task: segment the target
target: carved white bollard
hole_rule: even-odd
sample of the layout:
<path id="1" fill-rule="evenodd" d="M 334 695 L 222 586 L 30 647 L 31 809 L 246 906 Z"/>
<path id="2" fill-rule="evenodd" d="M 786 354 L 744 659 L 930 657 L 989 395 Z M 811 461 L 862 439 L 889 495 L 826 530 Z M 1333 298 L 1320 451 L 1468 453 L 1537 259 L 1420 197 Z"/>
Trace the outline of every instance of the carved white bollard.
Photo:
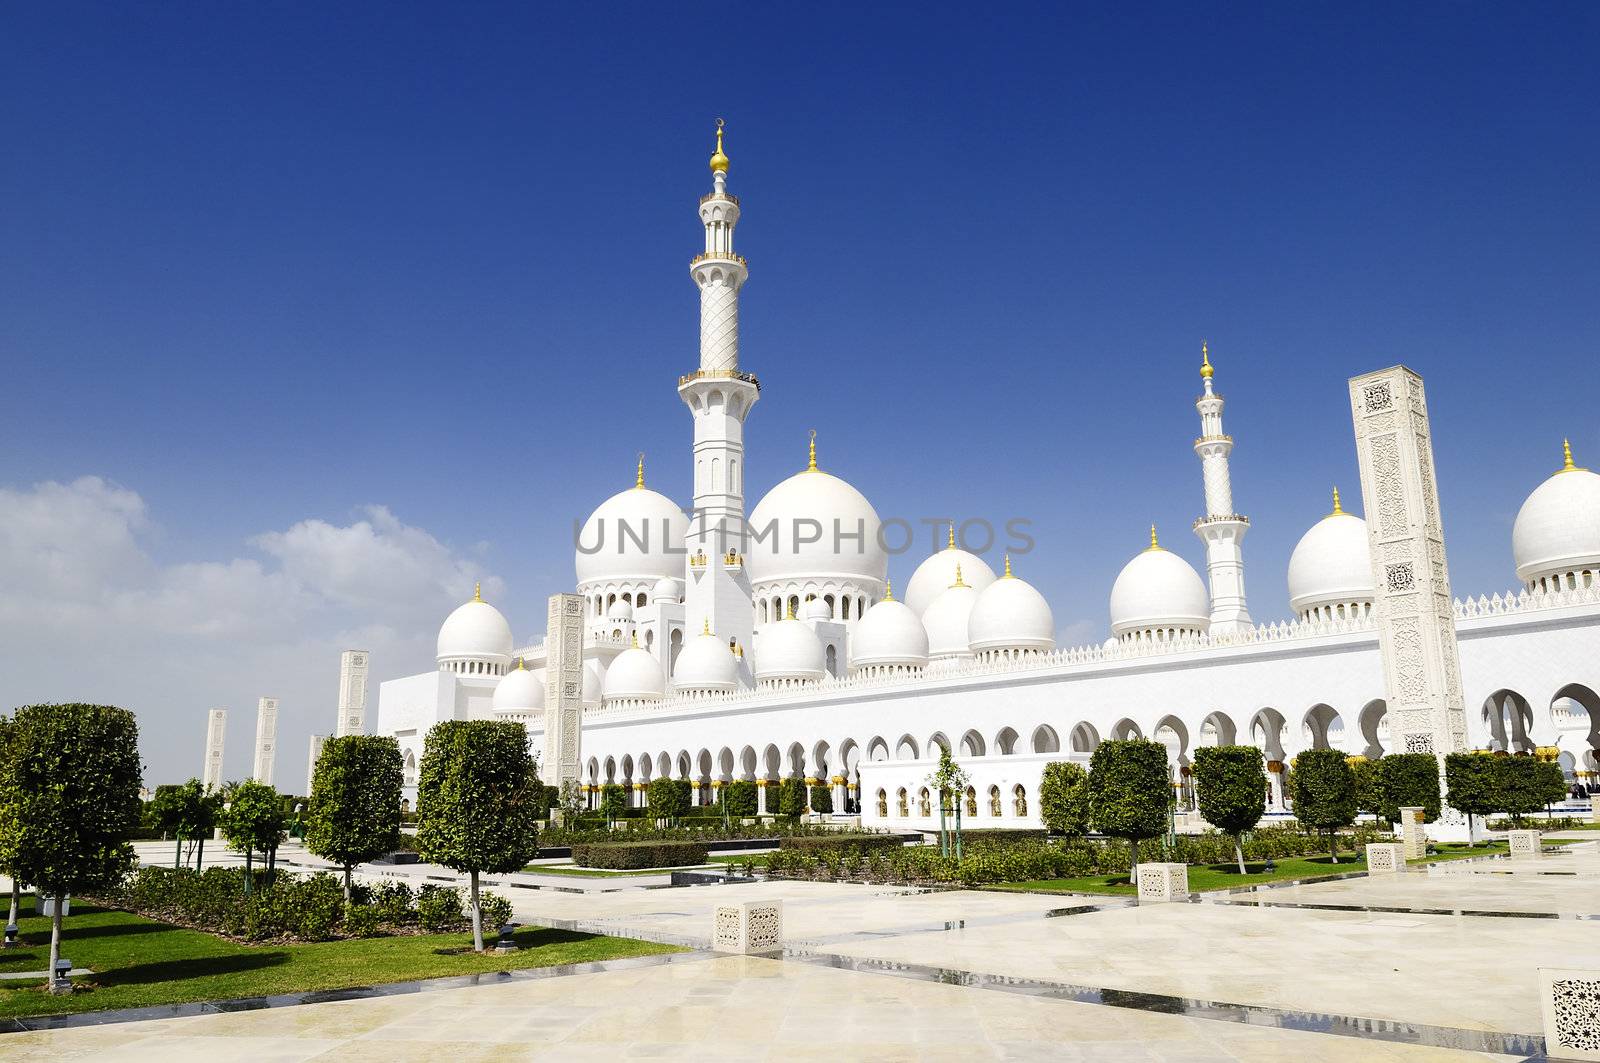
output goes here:
<path id="1" fill-rule="evenodd" d="M 782 948 L 782 902 L 777 900 L 729 903 L 719 905 L 714 909 L 712 941 L 713 951 L 748 955 L 780 952 Z"/>
<path id="2" fill-rule="evenodd" d="M 1590 822 L 1595 823 L 1600 823 L 1600 794 L 1590 795 Z"/>
<path id="3" fill-rule="evenodd" d="M 1138 887 L 1138 900 L 1140 904 L 1181 901 L 1186 901 L 1189 895 L 1187 868 L 1186 863 L 1141 863 L 1137 865 Z"/>
<path id="4" fill-rule="evenodd" d="M 1392 843 L 1371 843 L 1366 845 L 1366 861 L 1369 874 L 1396 873 L 1405 870 L 1406 853 L 1403 845 Z"/>
<path id="5" fill-rule="evenodd" d="M 1546 1056 L 1553 1060 L 1600 1060 L 1600 970 L 1538 968 Z"/>
<path id="6" fill-rule="evenodd" d="M 1418 859 L 1426 856 L 1427 839 L 1423 819 L 1424 810 L 1419 807 L 1404 807 L 1400 810 L 1400 839 L 1406 859 Z"/>
<path id="7" fill-rule="evenodd" d="M 1513 857 L 1537 857 L 1541 855 L 1541 839 L 1540 832 L 1536 830 L 1509 830 L 1508 837 L 1509 855 Z"/>

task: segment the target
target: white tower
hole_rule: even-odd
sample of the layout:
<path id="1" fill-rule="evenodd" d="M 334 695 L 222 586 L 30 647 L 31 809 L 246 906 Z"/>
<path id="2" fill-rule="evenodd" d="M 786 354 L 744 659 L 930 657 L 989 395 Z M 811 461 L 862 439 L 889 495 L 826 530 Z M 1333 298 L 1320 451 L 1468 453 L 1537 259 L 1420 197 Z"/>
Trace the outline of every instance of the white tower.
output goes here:
<path id="1" fill-rule="evenodd" d="M 252 777 L 255 781 L 269 785 L 273 783 L 276 749 L 276 730 L 278 711 L 278 699 L 263 697 L 258 700 L 258 710 L 254 762 Z"/>
<path id="2" fill-rule="evenodd" d="M 226 716 L 226 709 L 211 709 L 208 714 L 206 751 L 202 779 L 204 786 L 209 790 L 220 790 L 223 783 L 223 768 Z"/>
<path id="3" fill-rule="evenodd" d="M 1213 368 L 1209 365 L 1208 347 L 1203 342 L 1201 375 L 1205 391 L 1195 405 L 1201 417 L 1202 435 L 1195 441 L 1194 448 L 1202 463 L 1207 514 L 1194 522 L 1194 530 L 1205 545 L 1208 580 L 1211 600 L 1210 633 L 1214 635 L 1236 632 L 1252 624 L 1246 604 L 1241 542 L 1249 528 L 1249 518 L 1234 512 L 1228 459 L 1234 443 L 1223 431 L 1222 416 L 1224 399 L 1213 391 Z"/>
<path id="4" fill-rule="evenodd" d="M 705 231 L 704 251 L 691 261 L 691 274 L 701 293 L 700 363 L 698 370 L 679 379 L 678 393 L 692 412 L 694 425 L 694 464 L 693 511 L 686 543 L 688 556 L 685 602 L 686 630 L 709 630 L 745 649 L 751 645 L 754 618 L 751 591 L 743 560 L 746 549 L 743 422 L 759 396 L 759 381 L 738 368 L 738 298 L 747 274 L 747 262 L 733 250 L 733 233 L 740 215 L 739 201 L 725 189 L 729 161 L 722 148 L 722 121 L 718 120 L 716 150 L 710 160 L 714 189 L 700 200 L 699 212 Z"/>
<path id="5" fill-rule="evenodd" d="M 336 734 L 340 736 L 365 734 L 364 720 L 366 704 L 369 663 L 369 654 L 362 650 L 346 650 L 341 653 L 340 685 Z"/>

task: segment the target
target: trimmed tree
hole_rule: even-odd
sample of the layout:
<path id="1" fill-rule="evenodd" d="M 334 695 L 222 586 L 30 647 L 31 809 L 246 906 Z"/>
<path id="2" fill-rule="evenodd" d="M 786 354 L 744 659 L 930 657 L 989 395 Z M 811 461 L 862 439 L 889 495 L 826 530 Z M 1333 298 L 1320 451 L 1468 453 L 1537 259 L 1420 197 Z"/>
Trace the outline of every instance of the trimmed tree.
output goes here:
<path id="1" fill-rule="evenodd" d="M 1199 811 L 1207 822 L 1233 837 L 1238 871 L 1241 876 L 1246 874 L 1242 850 L 1242 834 L 1256 826 L 1266 810 L 1266 782 L 1262 752 L 1254 746 L 1221 746 L 1217 747 L 1200 747 L 1195 750 L 1194 769 Z"/>
<path id="2" fill-rule="evenodd" d="M 621 784 L 607 783 L 602 786 L 599 810 L 611 826 L 623 815 L 627 808 L 626 790 Z M 538 803 L 536 798 L 533 803 L 536 807 Z M 542 783 L 539 788 L 542 792 Z"/>
<path id="3" fill-rule="evenodd" d="M 1301 823 L 1327 833 L 1330 843 L 1330 854 L 1333 863 L 1337 863 L 1337 829 L 1354 824 L 1357 813 L 1357 805 L 1354 778 L 1344 753 L 1330 749 L 1302 751 L 1295 759 L 1295 816 Z"/>
<path id="4" fill-rule="evenodd" d="M 60 954 L 64 899 L 70 894 L 112 889 L 138 864 L 129 840 L 138 827 L 142 808 L 139 796 L 141 781 L 137 726 L 133 714 L 117 707 L 81 704 L 27 706 L 17 710 L 7 737 L 8 755 L 0 763 L 0 855 L 10 872 L 55 899 L 47 979 L 53 989 L 54 970 Z"/>
<path id="5" fill-rule="evenodd" d="M 399 843 L 400 806 L 403 766 L 397 742 L 393 737 L 360 735 L 329 737 L 315 766 L 309 803 L 306 845 L 310 852 L 341 865 L 342 869 L 345 903 L 350 902 L 353 867 L 395 850 Z"/>
<path id="6" fill-rule="evenodd" d="M 1141 840 L 1161 836 L 1168 823 L 1170 781 L 1166 748 L 1162 743 L 1141 739 L 1103 741 L 1096 749 L 1091 759 L 1089 783 L 1091 821 L 1099 831 L 1109 836 L 1127 839 L 1130 845 L 1130 879 L 1137 881 L 1138 845 Z"/>
<path id="7" fill-rule="evenodd" d="M 677 784 L 677 780 L 663 776 L 651 780 L 647 787 L 647 802 L 652 816 L 674 821 L 678 819 L 687 811 L 688 805 L 682 789 Z"/>
<path id="8" fill-rule="evenodd" d="M 522 868 L 538 854 L 538 789 L 537 760 L 529 750 L 525 727 L 512 721 L 447 721 L 436 725 L 427 735 L 418 780 L 418 849 L 423 859 L 469 874 L 473 947 L 480 952 L 484 947 L 479 883 L 481 872 L 508 873 Z"/>
<path id="9" fill-rule="evenodd" d="M 1399 821 L 1401 807 L 1422 807 L 1425 822 L 1434 822 L 1440 814 L 1441 800 L 1438 759 L 1431 753 L 1394 753 L 1385 756 L 1375 762 L 1380 802 L 1377 815 L 1391 823 Z"/>
<path id="10" fill-rule="evenodd" d="M 1363 758 L 1350 764 L 1358 811 L 1372 814 L 1383 819 L 1385 812 L 1383 789 L 1377 762 Z"/>
<path id="11" fill-rule="evenodd" d="M 1445 760 L 1446 803 L 1468 817 L 1469 838 L 1473 837 L 1474 816 L 1487 816 L 1500 809 L 1499 780 L 1496 769 L 1499 758 L 1482 754 L 1459 752 L 1447 754 Z"/>
<path id="12" fill-rule="evenodd" d="M 1089 774 L 1079 765 L 1069 762 L 1050 762 L 1044 766 L 1038 793 L 1041 823 L 1053 834 L 1077 837 L 1089 832 L 1091 822 Z"/>
<path id="13" fill-rule="evenodd" d="M 1529 754 L 1493 758 L 1497 780 L 1500 810 L 1510 815 L 1514 823 L 1521 826 L 1524 816 L 1545 807 L 1547 789 L 1543 763 Z"/>
<path id="14" fill-rule="evenodd" d="M 246 855 L 245 893 L 250 893 L 253 885 L 253 855 L 257 849 L 270 862 L 288 825 L 288 817 L 279 794 L 271 785 L 252 780 L 246 780 L 235 785 L 229 792 L 227 806 L 219 817 L 219 826 L 230 847 Z"/>
<path id="15" fill-rule="evenodd" d="M 831 813 L 833 809 L 832 786 L 820 783 L 809 788 L 810 809 L 817 813 Z"/>
<path id="16" fill-rule="evenodd" d="M 778 796 L 778 814 L 797 818 L 804 815 L 807 805 L 807 790 L 804 780 L 800 778 L 786 778 L 780 781 Z"/>
<path id="17" fill-rule="evenodd" d="M 0 871 L 4 871 L 10 879 L 11 885 L 9 903 L 9 914 L 6 926 L 8 930 L 17 926 L 20 913 L 21 880 L 19 875 L 11 865 L 9 857 L 0 849 Z M 0 714 L 0 766 L 15 758 L 8 747 L 15 730 L 9 717 Z M 7 947 L 21 944 L 20 939 L 7 936 L 5 943 Z"/>
<path id="18" fill-rule="evenodd" d="M 728 815 L 732 817 L 751 817 L 756 815 L 758 806 L 757 799 L 757 790 L 755 782 L 750 780 L 735 780 L 722 788 L 721 797 Z"/>
<path id="19" fill-rule="evenodd" d="M 174 869 L 187 862 L 184 857 L 184 841 L 189 842 L 189 851 L 195 858 L 195 866 L 198 871 L 203 861 L 203 842 L 217 827 L 221 804 L 221 795 L 209 791 L 198 778 L 192 778 L 182 784 L 167 784 L 157 787 L 151 803 L 151 810 L 159 830 L 172 835 L 175 843 Z"/>

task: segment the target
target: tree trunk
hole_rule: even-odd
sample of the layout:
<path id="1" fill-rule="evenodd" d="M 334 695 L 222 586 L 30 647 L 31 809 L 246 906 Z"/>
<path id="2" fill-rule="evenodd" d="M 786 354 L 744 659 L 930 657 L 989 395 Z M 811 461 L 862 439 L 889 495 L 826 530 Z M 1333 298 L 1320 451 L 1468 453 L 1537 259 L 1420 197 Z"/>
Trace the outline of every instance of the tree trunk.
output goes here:
<path id="1" fill-rule="evenodd" d="M 246 875 L 245 879 L 244 892 L 246 896 L 250 895 L 252 882 L 253 860 L 253 849 L 246 849 Z"/>
<path id="2" fill-rule="evenodd" d="M 1334 865 L 1338 863 L 1337 850 L 1337 836 L 1336 831 L 1330 830 L 1329 834 L 1331 861 Z"/>
<path id="3" fill-rule="evenodd" d="M 18 925 L 20 910 L 20 883 L 14 874 L 11 881 L 11 890 L 8 921 L 7 926 L 12 927 Z M 20 934 L 15 944 L 21 945 Z"/>
<path id="4" fill-rule="evenodd" d="M 174 870 L 177 871 L 181 864 L 183 848 L 183 840 L 181 836 L 175 833 L 174 837 L 175 845 Z"/>
<path id="5" fill-rule="evenodd" d="M 198 847 L 196 853 L 196 871 L 199 872 L 203 864 L 203 855 L 204 837 L 202 834 L 198 840 Z"/>
<path id="6" fill-rule="evenodd" d="M 352 891 L 352 876 L 353 864 L 346 863 L 344 866 L 344 874 L 343 889 L 344 901 L 347 906 L 351 903 Z"/>
<path id="7" fill-rule="evenodd" d="M 1138 860 L 1138 838 L 1130 838 L 1130 882 L 1137 891 L 1138 884 L 1138 874 L 1137 870 Z"/>
<path id="8" fill-rule="evenodd" d="M 53 990 L 56 964 L 60 956 L 60 942 L 62 926 L 62 913 L 64 905 L 64 896 L 57 894 L 55 898 L 55 906 L 53 915 L 48 967 L 46 974 L 46 984 L 48 989 Z"/>
<path id="9" fill-rule="evenodd" d="M 470 894 L 471 918 L 473 934 L 474 950 L 481 953 L 484 948 L 479 889 L 479 873 L 475 868 L 470 874 Z"/>
<path id="10" fill-rule="evenodd" d="M 1239 835 L 1235 835 L 1234 840 L 1239 873 L 1242 877 L 1247 874 L 1243 856 L 1241 839 Z"/>

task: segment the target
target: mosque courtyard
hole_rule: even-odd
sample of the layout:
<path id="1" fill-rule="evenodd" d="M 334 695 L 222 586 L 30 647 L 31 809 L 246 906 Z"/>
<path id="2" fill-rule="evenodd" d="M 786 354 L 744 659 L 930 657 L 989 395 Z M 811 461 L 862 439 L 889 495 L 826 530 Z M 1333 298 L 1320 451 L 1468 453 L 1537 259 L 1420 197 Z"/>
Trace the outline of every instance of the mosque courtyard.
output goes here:
<path id="1" fill-rule="evenodd" d="M 311 1004 L 280 1000 L 183 1007 L 131 1022 L 116 1014 L 4 1034 L 0 1053 L 6 1060 L 432 1060 L 699 1058 L 1253 1060 L 1543 1059 L 1537 968 L 1591 966 L 1600 949 L 1600 842 L 1592 832 L 1572 832 L 1572 843 L 1533 859 L 1486 858 L 1189 897 L 1188 903 L 1143 904 L 1122 897 L 959 890 L 935 891 L 841 883 L 773 881 L 662 888 L 654 878 L 565 879 L 548 873 L 505 876 L 499 884 L 522 923 L 675 944 L 684 951 L 563 968 L 523 971 L 328 994 Z M 733 900 L 782 900 L 785 948 L 781 958 L 733 956 L 711 952 L 712 910 Z M 411 865 L 385 871 L 421 881 L 449 874 L 438 867 Z"/>

